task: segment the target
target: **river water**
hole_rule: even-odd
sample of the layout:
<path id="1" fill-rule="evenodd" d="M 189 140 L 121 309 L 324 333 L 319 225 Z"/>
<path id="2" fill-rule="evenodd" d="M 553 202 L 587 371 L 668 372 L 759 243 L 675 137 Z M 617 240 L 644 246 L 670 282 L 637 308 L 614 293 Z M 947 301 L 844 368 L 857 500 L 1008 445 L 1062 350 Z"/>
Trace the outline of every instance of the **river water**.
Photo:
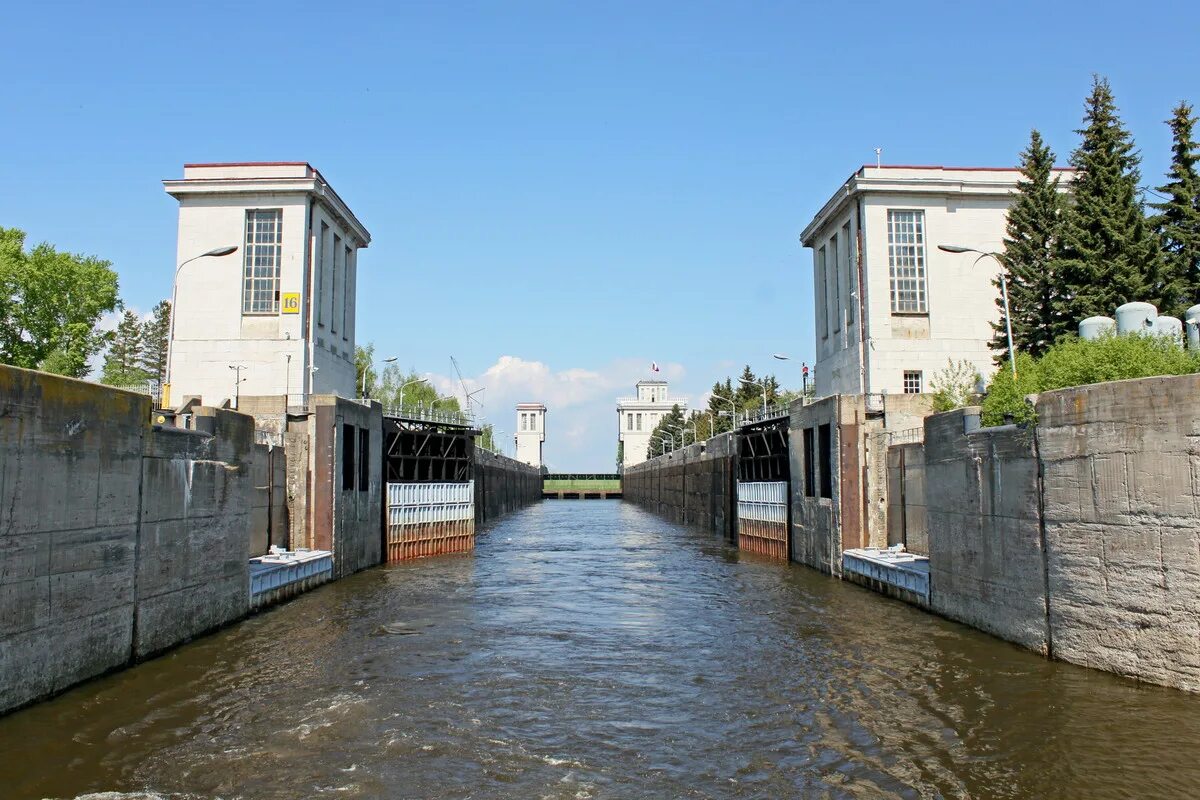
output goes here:
<path id="1" fill-rule="evenodd" d="M 962 797 L 1061 798 L 1196 797 L 1200 791 L 1200 698 L 1042 659 L 990 637 L 799 567 L 745 556 L 696 531 L 674 526 L 621 501 L 548 501 L 516 513 L 479 535 L 476 552 L 374 569 L 326 587 L 127 671 L 86 684 L 53 700 L 0 719 L 0 798 L 73 798 L 106 791 L 109 797 L 254 798 L 607 798 Z"/>

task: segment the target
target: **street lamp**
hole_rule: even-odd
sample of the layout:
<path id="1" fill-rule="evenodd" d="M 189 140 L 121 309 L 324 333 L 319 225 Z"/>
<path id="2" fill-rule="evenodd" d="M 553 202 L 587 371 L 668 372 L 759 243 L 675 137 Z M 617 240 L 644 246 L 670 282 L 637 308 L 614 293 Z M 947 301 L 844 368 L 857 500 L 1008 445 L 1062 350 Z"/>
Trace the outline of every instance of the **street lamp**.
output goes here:
<path id="1" fill-rule="evenodd" d="M 806 362 L 802 362 L 802 398 L 807 396 L 807 390 L 809 374 L 809 368 Z M 777 353 L 773 354 L 773 358 L 783 361 L 787 361 L 791 360 L 789 356 Z"/>
<path id="2" fill-rule="evenodd" d="M 973 264 L 973 266 L 986 257 L 992 258 L 1000 268 L 1000 273 L 1009 358 L 1013 376 L 1015 383 L 1017 376 L 1009 301 L 1007 289 L 1006 270 L 1002 254 L 984 251 L 955 245 L 939 244 L 938 249 L 944 252 L 955 254 L 973 253 L 978 255 Z"/>
<path id="3" fill-rule="evenodd" d="M 230 369 L 235 371 L 235 389 L 234 408 L 237 409 L 239 405 L 240 397 L 240 383 L 246 380 L 241 377 L 241 371 L 247 368 L 243 365 L 227 365 Z"/>
<path id="4" fill-rule="evenodd" d="M 761 385 L 763 393 L 763 412 L 765 417 L 767 409 L 767 388 L 765 380 L 761 381 L 753 381 L 743 378 L 739 378 L 739 381 L 744 384 L 751 385 Z"/>
<path id="5" fill-rule="evenodd" d="M 731 411 L 729 413 L 732 428 L 736 428 L 736 418 L 737 406 L 735 401 L 731 399 L 722 397 L 714 394 L 712 397 L 720 401 L 729 403 L 731 407 Z M 718 413 L 723 417 L 727 412 L 722 411 Z"/>
<path id="6" fill-rule="evenodd" d="M 370 369 L 371 365 L 369 362 L 364 368 L 362 382 L 361 397 L 366 400 L 366 389 L 367 375 Z M 383 359 L 383 363 L 391 364 L 397 361 L 397 357 L 390 357 Z"/>
<path id="7" fill-rule="evenodd" d="M 174 331 L 176 318 L 178 279 L 180 272 L 185 265 L 201 258 L 210 257 L 221 257 L 233 254 L 239 249 L 237 245 L 218 247 L 184 261 L 178 265 L 174 275 L 172 299 L 170 313 L 170 325 L 168 343 L 167 366 L 167 376 L 166 385 L 170 386 L 173 373 Z M 164 406 L 167 401 L 163 401 Z"/>
<path id="8" fill-rule="evenodd" d="M 427 377 L 421 377 L 405 382 L 407 383 L 402 384 L 398 392 L 401 411 L 405 407 L 404 396 L 404 390 L 407 386 L 423 382 L 428 383 L 429 382 Z"/>

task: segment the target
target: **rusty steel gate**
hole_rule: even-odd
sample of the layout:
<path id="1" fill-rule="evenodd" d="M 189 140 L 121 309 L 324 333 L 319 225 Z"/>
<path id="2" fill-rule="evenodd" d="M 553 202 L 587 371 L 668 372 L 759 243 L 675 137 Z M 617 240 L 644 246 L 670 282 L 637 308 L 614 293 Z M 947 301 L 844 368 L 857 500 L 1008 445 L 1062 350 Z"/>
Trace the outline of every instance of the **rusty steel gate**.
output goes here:
<path id="1" fill-rule="evenodd" d="M 474 480 L 463 483 L 388 483 L 387 558 L 389 562 L 443 554 L 469 552 L 474 548 L 475 518 L 474 495 Z"/>

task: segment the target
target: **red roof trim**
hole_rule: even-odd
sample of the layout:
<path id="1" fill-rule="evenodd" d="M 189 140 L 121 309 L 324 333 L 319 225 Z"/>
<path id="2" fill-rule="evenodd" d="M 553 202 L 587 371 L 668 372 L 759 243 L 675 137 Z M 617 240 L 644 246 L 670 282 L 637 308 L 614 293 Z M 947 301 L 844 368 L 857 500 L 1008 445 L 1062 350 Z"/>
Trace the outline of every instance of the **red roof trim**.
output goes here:
<path id="1" fill-rule="evenodd" d="M 274 162 L 215 162 L 185 163 L 183 168 L 224 167 L 257 167 L 280 166 L 304 166 L 313 169 L 310 163 L 306 161 L 276 161 Z"/>
<path id="2" fill-rule="evenodd" d="M 862 169 L 899 169 L 922 170 L 961 171 L 1004 172 L 1012 172 L 1019 171 L 1020 167 L 972 167 L 929 165 L 895 165 L 889 164 L 885 165 L 863 164 Z M 1059 171 L 1076 171 L 1075 167 L 1054 167 L 1053 169 Z"/>

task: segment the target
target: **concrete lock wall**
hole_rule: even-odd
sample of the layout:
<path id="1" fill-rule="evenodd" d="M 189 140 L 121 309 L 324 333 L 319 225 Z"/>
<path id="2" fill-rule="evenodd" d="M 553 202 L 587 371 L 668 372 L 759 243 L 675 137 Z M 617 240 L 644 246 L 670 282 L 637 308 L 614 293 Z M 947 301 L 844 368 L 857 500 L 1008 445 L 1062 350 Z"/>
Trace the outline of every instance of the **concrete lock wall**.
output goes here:
<path id="1" fill-rule="evenodd" d="M 252 487 L 249 464 L 253 448 L 252 422 L 234 412 L 200 409 L 212 430 L 210 434 L 151 427 L 149 397 L 56 376 L 0 365 L 0 711 L 12 709 L 165 648 L 245 614 L 248 608 L 248 549 Z"/>
<path id="2" fill-rule="evenodd" d="M 625 470 L 622 476 L 623 498 L 659 515 L 681 524 L 689 524 L 708 531 L 733 544 L 737 536 L 737 463 L 738 441 L 736 434 L 726 433 L 708 440 L 641 463 Z"/>
<path id="3" fill-rule="evenodd" d="M 1195 692 L 1200 690 L 1200 437 L 1196 398 L 1200 395 L 1200 375 L 1189 375 L 1107 383 L 1046 393 L 1037 400 L 1037 440 L 1044 476 L 1044 507 L 1051 646 L 1057 658 Z"/>
<path id="4" fill-rule="evenodd" d="M 309 490 L 307 502 L 308 520 L 305 538 L 316 549 L 329 550 L 334 553 L 334 580 L 381 563 L 384 557 L 383 542 L 382 409 L 378 402 L 364 403 L 331 395 L 312 397 L 313 412 L 304 423 L 294 426 L 289 423 L 289 433 L 302 431 L 306 425 L 311 444 Z M 294 485 L 299 481 L 294 477 L 288 482 Z"/>
<path id="5" fill-rule="evenodd" d="M 978 415 L 978 409 L 962 409 L 926 419 L 924 447 L 927 515 L 933 611 L 1043 653 L 1048 653 L 1045 578 L 1039 514 L 1038 468 L 1034 430 L 1007 426 L 964 433 L 964 418 Z"/>
<path id="6" fill-rule="evenodd" d="M 498 518 L 540 500 L 542 496 L 542 475 L 541 470 L 510 458 L 475 447 L 474 451 L 475 521 L 478 526 Z"/>

